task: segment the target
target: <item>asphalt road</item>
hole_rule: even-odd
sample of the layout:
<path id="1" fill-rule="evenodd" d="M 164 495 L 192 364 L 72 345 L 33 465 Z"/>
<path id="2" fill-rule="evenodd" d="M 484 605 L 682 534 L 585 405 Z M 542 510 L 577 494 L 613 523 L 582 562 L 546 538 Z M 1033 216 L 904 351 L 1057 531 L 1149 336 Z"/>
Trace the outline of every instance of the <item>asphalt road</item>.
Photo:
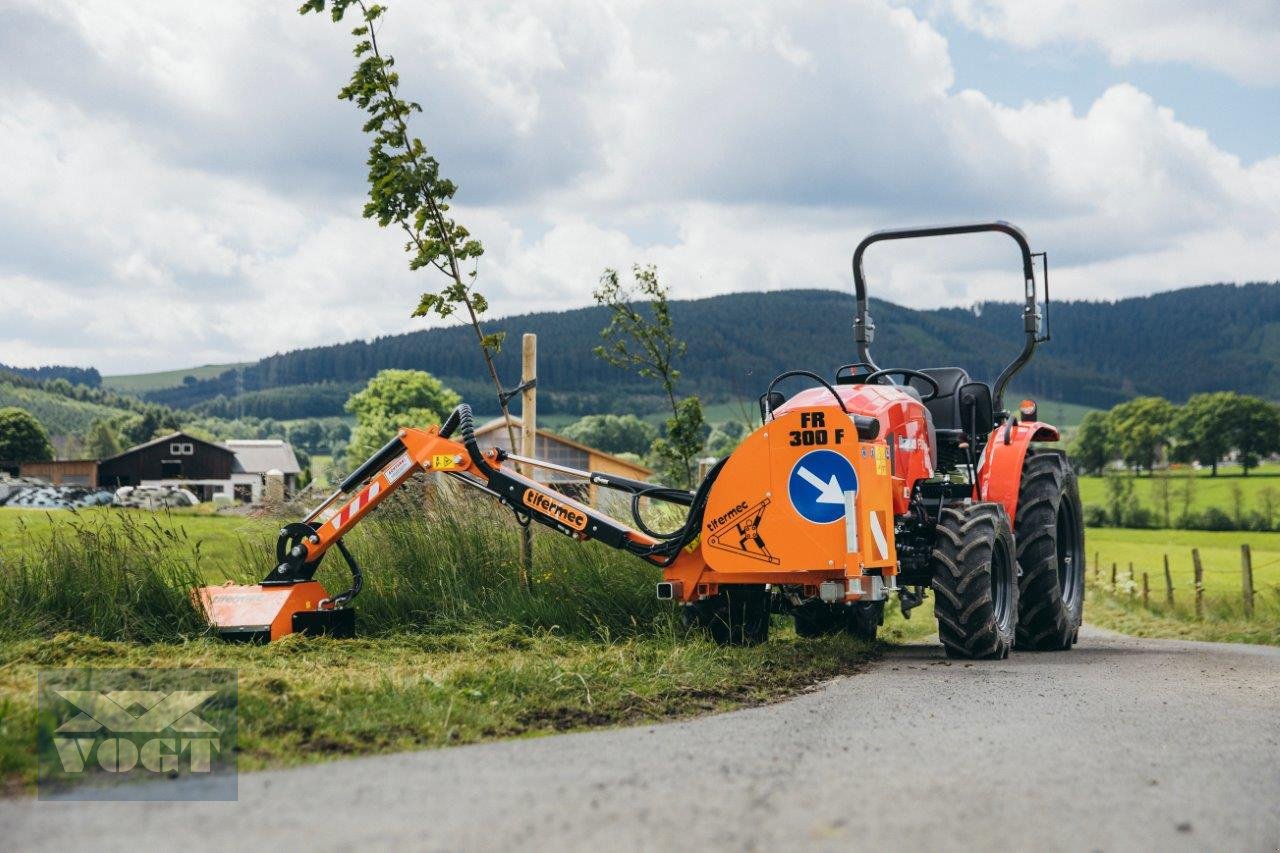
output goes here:
<path id="1" fill-rule="evenodd" d="M 6 849 L 241 849 L 247 847 L 343 849 L 731 849 L 1274 850 L 1280 847 L 1280 649 L 1132 639 L 1087 630 L 1078 649 L 1068 654 L 1016 654 L 1005 662 L 948 664 L 933 646 L 900 649 L 866 673 L 840 679 L 784 703 L 684 722 L 373 758 L 241 777 L 239 803 L 53 803 L 28 800 L 0 802 L 0 842 Z"/>

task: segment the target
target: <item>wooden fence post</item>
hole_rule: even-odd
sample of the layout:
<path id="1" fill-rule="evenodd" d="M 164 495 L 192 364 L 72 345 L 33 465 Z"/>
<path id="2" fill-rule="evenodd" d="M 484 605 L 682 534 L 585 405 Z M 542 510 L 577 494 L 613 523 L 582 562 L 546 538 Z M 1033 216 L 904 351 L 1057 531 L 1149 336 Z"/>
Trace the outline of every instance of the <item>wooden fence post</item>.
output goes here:
<path id="1" fill-rule="evenodd" d="M 1175 601 L 1174 596 L 1174 588 L 1170 569 L 1168 553 L 1166 553 L 1163 560 L 1164 566 L 1164 572 L 1166 588 L 1166 601 L 1168 605 L 1173 606 Z"/>
<path id="2" fill-rule="evenodd" d="M 522 338 L 522 383 L 525 387 L 521 395 L 521 455 L 530 458 L 537 458 L 536 439 L 537 435 L 536 388 L 537 360 L 536 334 L 525 333 Z M 526 590 L 532 587 L 533 554 L 533 544 L 532 525 L 527 525 L 520 530 L 520 554 L 523 579 Z M 519 468 L 526 477 L 533 478 L 535 473 L 531 466 L 523 463 Z"/>
<path id="3" fill-rule="evenodd" d="M 1193 548 L 1192 553 L 1194 572 L 1195 606 L 1195 614 L 1197 618 L 1202 618 L 1203 614 L 1203 569 L 1200 554 L 1198 548 Z"/>
<path id="4" fill-rule="evenodd" d="M 1133 598 L 1136 594 L 1136 578 L 1134 566 L 1132 562 L 1130 562 L 1128 567 L 1129 571 L 1129 589 L 1130 597 Z"/>
<path id="5" fill-rule="evenodd" d="M 1116 590 L 1117 582 L 1117 565 L 1114 561 L 1111 566 L 1111 588 L 1113 592 Z"/>
<path id="6" fill-rule="evenodd" d="M 1252 617 L 1254 610 L 1254 593 L 1251 551 L 1250 547 L 1247 543 L 1241 545 L 1241 553 L 1242 575 L 1244 610 L 1246 617 Z"/>
<path id="7" fill-rule="evenodd" d="M 1145 609 L 1148 605 L 1149 601 L 1149 589 L 1148 574 L 1145 570 L 1142 574 L 1142 602 Z"/>

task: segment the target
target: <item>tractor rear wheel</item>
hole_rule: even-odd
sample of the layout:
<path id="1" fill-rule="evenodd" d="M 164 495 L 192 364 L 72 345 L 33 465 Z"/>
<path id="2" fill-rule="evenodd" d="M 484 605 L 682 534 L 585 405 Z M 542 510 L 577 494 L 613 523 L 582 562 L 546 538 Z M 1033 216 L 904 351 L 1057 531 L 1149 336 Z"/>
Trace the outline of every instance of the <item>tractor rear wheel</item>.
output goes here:
<path id="1" fill-rule="evenodd" d="M 1076 476 L 1062 451 L 1032 450 L 1024 463 L 1015 528 L 1019 564 L 1021 569 L 1017 646 L 1021 649 L 1044 650 L 1066 650 L 1072 647 L 1081 624 L 1084 598 L 1083 520 Z"/>
<path id="2" fill-rule="evenodd" d="M 1014 640 L 1018 609 L 1017 564 L 1012 531 L 1007 514 L 1001 505 L 994 503 L 975 503 L 944 508 L 941 512 L 932 556 L 934 573 L 932 583 L 940 639 L 949 658 L 1002 659 L 1007 657 Z"/>
<path id="3" fill-rule="evenodd" d="M 767 641 L 770 619 L 769 592 L 764 585 L 734 585 L 721 587 L 717 594 L 694 604 L 687 605 L 684 613 L 686 626 L 705 628 L 716 643 L 723 645 L 753 645 Z"/>

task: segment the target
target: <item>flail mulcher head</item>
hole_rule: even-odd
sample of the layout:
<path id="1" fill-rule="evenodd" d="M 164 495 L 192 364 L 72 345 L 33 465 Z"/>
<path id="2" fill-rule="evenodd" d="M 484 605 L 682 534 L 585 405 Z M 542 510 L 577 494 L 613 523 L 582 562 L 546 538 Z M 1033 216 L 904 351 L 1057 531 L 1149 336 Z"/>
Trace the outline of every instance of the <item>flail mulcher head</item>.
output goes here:
<path id="1" fill-rule="evenodd" d="M 465 418 L 468 433 L 472 428 L 470 411 L 461 405 L 442 426 L 423 430 L 403 430 L 342 482 L 341 486 L 303 520 L 282 526 L 276 543 L 276 565 L 259 584 L 210 586 L 194 590 L 194 597 L 221 638 L 232 641 L 267 642 L 295 633 L 351 638 L 355 636 L 355 612 L 351 604 L 362 588 L 362 570 L 341 537 L 416 470 L 462 471 L 469 467 L 467 448 L 447 439 Z M 332 547 L 340 553 L 352 573 L 352 586 L 344 592 L 332 597 L 314 576 L 323 557 Z"/>

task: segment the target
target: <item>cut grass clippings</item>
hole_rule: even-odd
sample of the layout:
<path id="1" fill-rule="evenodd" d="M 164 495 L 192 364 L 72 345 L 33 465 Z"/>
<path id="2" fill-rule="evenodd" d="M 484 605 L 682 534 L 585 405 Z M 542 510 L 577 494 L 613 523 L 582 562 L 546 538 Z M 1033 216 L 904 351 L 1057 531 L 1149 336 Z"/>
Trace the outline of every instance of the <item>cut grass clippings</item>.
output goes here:
<path id="1" fill-rule="evenodd" d="M 776 640 L 754 648 L 723 648 L 703 639 L 671 634 L 603 641 L 569 637 L 552 632 L 509 628 L 434 635 L 397 635 L 342 641 L 294 637 L 266 646 L 230 645 L 207 639 L 149 645 L 106 641 L 76 633 L 0 644 L 0 778 L 9 794 L 31 792 L 35 780 L 36 679 L 39 669 L 70 667 L 130 668 L 139 667 L 232 668 L 239 671 L 239 765 L 241 770 L 292 765 L 338 757 L 399 751 L 653 721 L 758 704 L 801 691 L 825 679 L 855 671 L 881 648 L 846 636 L 806 641 L 784 630 Z"/>

